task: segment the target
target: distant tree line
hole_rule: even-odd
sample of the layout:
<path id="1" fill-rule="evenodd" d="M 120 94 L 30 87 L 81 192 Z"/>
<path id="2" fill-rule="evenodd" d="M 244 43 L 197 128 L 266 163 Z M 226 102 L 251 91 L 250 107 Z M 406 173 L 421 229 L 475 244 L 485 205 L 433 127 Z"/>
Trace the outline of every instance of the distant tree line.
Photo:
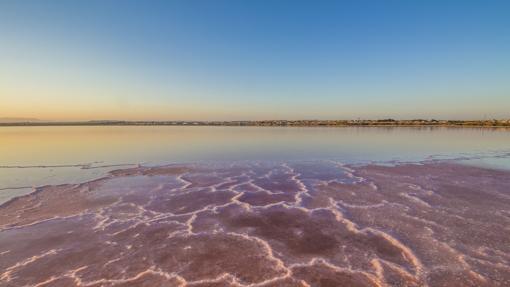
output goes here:
<path id="1" fill-rule="evenodd" d="M 397 120 L 390 118 L 385 119 L 369 120 L 273 120 L 251 121 L 112 121 L 108 120 L 96 121 L 72 122 L 12 122 L 0 123 L 0 126 L 161 126 L 165 125 L 176 126 L 299 126 L 303 127 L 324 126 L 456 126 L 479 127 L 510 127 L 510 120 L 443 120 L 429 119 Z"/>

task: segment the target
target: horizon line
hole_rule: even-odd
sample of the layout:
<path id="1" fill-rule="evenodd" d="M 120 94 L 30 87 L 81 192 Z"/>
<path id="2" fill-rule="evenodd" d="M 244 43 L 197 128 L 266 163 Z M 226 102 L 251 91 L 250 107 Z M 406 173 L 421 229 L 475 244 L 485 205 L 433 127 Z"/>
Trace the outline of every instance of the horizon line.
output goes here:
<path id="1" fill-rule="evenodd" d="M 2 118 L 0 118 L 0 126 L 291 126 L 304 127 L 308 126 L 312 127 L 321 126 L 456 126 L 479 127 L 510 127 L 510 118 L 506 119 L 465 120 L 423 119 L 394 119 L 390 118 L 378 119 L 346 119 L 324 120 L 315 119 L 293 120 L 280 119 L 278 120 L 96 120 L 74 121 L 44 121 L 40 120 L 30 121 L 12 121 L 2 122 Z"/>

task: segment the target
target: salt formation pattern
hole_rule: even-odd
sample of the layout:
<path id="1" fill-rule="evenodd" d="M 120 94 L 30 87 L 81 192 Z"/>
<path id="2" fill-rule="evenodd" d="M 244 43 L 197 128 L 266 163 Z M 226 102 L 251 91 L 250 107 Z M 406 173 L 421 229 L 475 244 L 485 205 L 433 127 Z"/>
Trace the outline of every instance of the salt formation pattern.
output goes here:
<path id="1" fill-rule="evenodd" d="M 311 286 L 510 286 L 510 173 L 449 163 L 404 164 L 393 166 L 346 166 L 336 162 L 315 161 L 311 162 L 248 162 L 225 164 L 198 164 L 140 167 L 114 171 L 104 178 L 80 184 L 41 187 L 29 195 L 11 200 L 0 207 L 0 286 L 9 286 Z"/>

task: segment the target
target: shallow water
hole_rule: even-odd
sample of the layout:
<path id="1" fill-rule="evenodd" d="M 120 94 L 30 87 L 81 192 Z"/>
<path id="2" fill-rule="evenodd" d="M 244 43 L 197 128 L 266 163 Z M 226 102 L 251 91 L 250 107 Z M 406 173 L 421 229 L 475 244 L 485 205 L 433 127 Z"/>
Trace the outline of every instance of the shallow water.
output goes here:
<path id="1" fill-rule="evenodd" d="M 0 282 L 6 286 L 325 286 L 508 286 L 510 282 L 510 172 L 485 169 L 450 163 L 434 163 L 387 166 L 374 165 L 348 166 L 332 161 L 314 161 L 269 163 L 253 161 L 249 163 L 208 163 L 134 168 L 114 171 L 104 178 L 78 185 L 50 186 L 38 189 L 37 193 L 12 201 L 0 209 L 0 271 Z"/>
<path id="2" fill-rule="evenodd" d="M 267 128 L 223 127 L 39 127 L 0 129 L 0 197 L 5 203 L 0 206 L 0 286 L 335 286 L 510 286 L 510 131 L 498 129 L 392 128 Z"/>
<path id="3" fill-rule="evenodd" d="M 351 127 L 334 128 L 264 127 L 174 127 L 170 126 L 124 127 L 99 126 L 93 127 L 0 127 L 0 202 L 31 191 L 32 187 L 48 184 L 79 182 L 96 178 L 110 170 L 139 164 L 148 165 L 204 161 L 277 160 L 305 160 L 330 159 L 348 163 L 358 163 L 404 161 L 421 161 L 427 159 L 455 158 L 472 159 L 472 163 L 499 168 L 510 168 L 510 129 L 457 128 Z"/>
<path id="4" fill-rule="evenodd" d="M 510 129 L 464 128 L 349 127 L 335 128 L 263 127 L 180 127 L 164 126 L 130 127 L 100 126 L 97 127 L 0 127 L 0 159 L 1 165 L 64 165 L 87 164 L 98 162 L 103 164 L 189 162 L 208 160 L 293 160 L 333 158 L 346 161 L 400 160 L 414 160 L 435 155 L 444 156 L 505 151 L 510 152 Z"/>

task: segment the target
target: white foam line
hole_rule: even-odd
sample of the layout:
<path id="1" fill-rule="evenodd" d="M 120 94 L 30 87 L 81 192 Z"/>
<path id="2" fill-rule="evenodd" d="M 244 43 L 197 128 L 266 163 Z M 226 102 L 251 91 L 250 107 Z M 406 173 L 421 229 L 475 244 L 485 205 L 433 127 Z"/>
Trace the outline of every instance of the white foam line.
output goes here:
<path id="1" fill-rule="evenodd" d="M 363 205 L 350 204 L 345 202 L 341 200 L 336 200 L 335 202 L 340 205 L 346 207 L 351 208 L 362 209 L 366 209 L 379 208 L 383 207 L 387 205 L 391 205 L 394 203 L 390 203 L 385 200 L 384 200 L 380 203 L 373 204 Z"/>
<path id="2" fill-rule="evenodd" d="M 432 206 L 420 198 L 414 195 L 402 192 L 398 194 L 400 195 L 400 196 L 405 198 L 417 204 L 427 208 L 432 208 Z"/>
<path id="3" fill-rule="evenodd" d="M 361 233 L 365 234 L 370 233 L 378 235 L 382 237 L 395 246 L 401 250 L 404 257 L 408 261 L 414 266 L 415 272 L 415 277 L 421 279 L 423 276 L 423 266 L 418 258 L 411 249 L 392 236 L 384 232 L 370 227 L 366 227 L 361 229 L 353 222 L 345 218 L 341 212 L 334 208 L 334 200 L 330 199 L 332 204 L 329 209 L 335 216 L 336 220 L 345 224 L 348 229 L 356 234 Z"/>
<path id="4" fill-rule="evenodd" d="M 291 175 L 292 175 L 291 180 L 295 182 L 299 187 L 299 189 L 295 195 L 295 201 L 294 205 L 298 206 L 302 206 L 302 204 L 303 198 L 302 200 L 303 195 L 307 195 L 310 196 L 309 191 L 306 186 L 301 179 L 298 178 L 302 175 L 301 174 L 296 172 L 295 169 L 291 168 L 288 164 L 284 163 L 285 164 L 281 165 L 289 170 Z"/>
<path id="5" fill-rule="evenodd" d="M 146 275 L 157 275 L 163 277 L 168 280 L 174 279 L 178 281 L 182 284 L 184 284 L 180 286 L 185 286 L 187 282 L 180 276 L 174 273 L 168 273 L 156 268 L 155 266 L 151 266 L 150 268 L 135 275 L 136 276 L 120 279 L 101 279 L 89 282 L 83 282 L 80 278 L 76 276 L 76 273 L 80 271 L 85 268 L 78 269 L 71 273 L 65 275 L 74 279 L 76 283 L 80 286 L 85 286 L 83 287 L 90 286 L 99 285 L 103 286 L 106 284 L 110 284 L 115 285 L 124 283 L 128 283 L 136 280 Z"/>
<path id="6" fill-rule="evenodd" d="M 293 269 L 303 267 L 310 267 L 314 266 L 321 265 L 330 269 L 336 272 L 347 273 L 355 274 L 356 273 L 362 274 L 372 281 L 377 287 L 383 287 L 387 285 L 377 276 L 368 272 L 360 270 L 354 270 L 350 268 L 346 268 L 337 266 L 331 263 L 323 258 L 319 257 L 317 258 L 312 258 L 309 262 L 305 263 L 298 263 L 290 265 L 289 268 Z"/>
<path id="7" fill-rule="evenodd" d="M 55 276 L 51 276 L 50 278 L 44 281 L 38 283 L 32 286 L 35 287 L 41 287 L 45 285 L 49 284 L 59 279 L 61 279 L 61 277 Z"/>
<path id="8" fill-rule="evenodd" d="M 246 240 L 253 241 L 262 246 L 262 247 L 266 254 L 266 258 L 270 261 L 274 262 L 275 266 L 273 269 L 282 272 L 283 274 L 282 276 L 278 276 L 274 278 L 268 279 L 261 282 L 256 283 L 244 286 L 254 287 L 266 285 L 283 279 L 288 278 L 292 275 L 292 271 L 287 267 L 283 261 L 275 256 L 272 248 L 268 242 L 258 237 L 241 233 L 228 232 L 227 234 L 233 236 L 240 237 Z"/>
<path id="9" fill-rule="evenodd" d="M 15 264 L 15 265 L 9 267 L 5 269 L 5 272 L 0 276 L 0 280 L 4 280 L 8 282 L 12 280 L 12 276 L 11 275 L 15 269 L 22 267 L 23 267 L 36 261 L 47 256 L 53 255 L 60 251 L 59 249 L 53 249 L 39 255 L 35 255 Z"/>
<path id="10" fill-rule="evenodd" d="M 56 216 L 49 218 L 47 218 L 37 221 L 22 225 L 18 225 L 5 227 L 0 228 L 0 232 L 9 230 L 22 229 L 22 228 L 34 226 L 39 224 L 55 220 L 59 220 L 70 219 L 77 217 L 79 217 L 90 214 L 89 212 L 83 212 L 81 213 L 68 216 Z"/>

